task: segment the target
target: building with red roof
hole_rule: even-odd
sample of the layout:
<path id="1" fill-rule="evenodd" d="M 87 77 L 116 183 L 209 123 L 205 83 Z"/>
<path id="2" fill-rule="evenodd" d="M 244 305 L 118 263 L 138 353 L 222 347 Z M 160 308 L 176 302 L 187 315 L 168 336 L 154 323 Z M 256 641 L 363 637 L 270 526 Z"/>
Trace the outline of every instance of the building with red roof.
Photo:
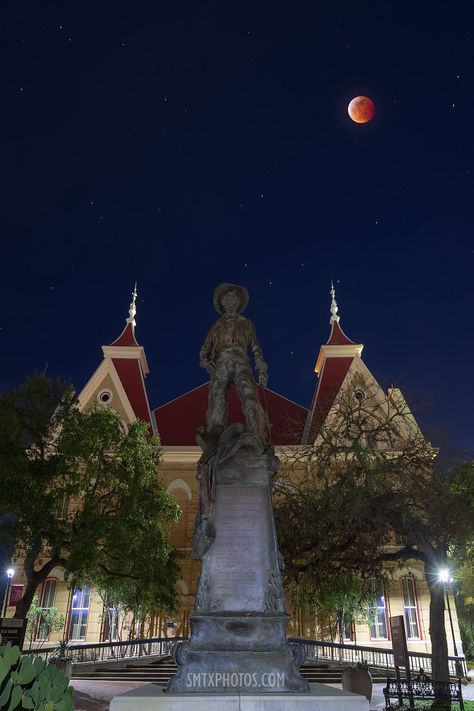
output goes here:
<path id="1" fill-rule="evenodd" d="M 177 585 L 181 605 L 179 614 L 172 620 L 157 613 L 148 630 L 149 636 L 160 636 L 172 625 L 176 634 L 187 634 L 189 630 L 189 616 L 194 607 L 194 595 L 198 582 L 200 563 L 191 558 L 191 544 L 198 501 L 197 462 L 202 452 L 195 442 L 196 428 L 203 423 L 208 401 L 208 383 L 202 384 L 164 404 L 150 406 L 146 385 L 146 377 L 149 371 L 144 347 L 137 341 L 135 329 L 137 291 L 135 287 L 123 331 L 113 342 L 102 347 L 103 359 L 79 394 L 79 404 L 82 409 L 97 406 L 111 407 L 119 413 L 126 425 L 140 418 L 148 423 L 152 433 L 160 436 L 163 458 L 158 475 L 181 507 L 182 515 L 172 532 L 173 544 L 182 551 L 182 575 Z M 341 327 L 334 287 L 331 285 L 330 332 L 328 340 L 321 345 L 315 366 L 316 380 L 309 408 L 290 400 L 276 391 L 258 386 L 261 402 L 265 403 L 272 429 L 272 439 L 276 447 L 291 453 L 315 443 L 323 427 L 331 426 L 331 418 L 337 417 L 337 400 L 339 394 L 357 382 L 362 382 L 375 393 L 381 404 L 390 401 L 404 402 L 402 394 L 394 387 L 386 394 L 361 359 L 363 345 L 350 339 Z M 382 647 L 390 645 L 388 615 L 403 614 L 410 622 L 408 648 L 421 652 L 429 652 L 429 599 L 423 571 L 416 562 L 409 568 L 401 568 L 391 572 L 393 580 L 390 586 L 377 592 L 376 620 L 372 626 L 348 624 L 346 641 Z M 104 627 L 100 622 L 102 602 L 90 589 L 87 594 L 82 590 L 80 599 L 87 600 L 88 607 L 80 612 L 89 622 L 82 627 L 85 636 L 73 641 L 97 642 L 104 638 Z M 71 600 L 60 571 L 53 571 L 57 587 L 57 600 L 54 596 L 53 583 L 48 583 L 48 603 L 52 600 L 69 620 Z M 320 633 L 314 614 L 311 618 L 299 613 L 294 615 L 290 624 L 290 632 L 295 635 L 314 636 Z M 237 393 L 232 385 L 229 402 L 229 422 L 244 421 Z M 412 417 L 412 427 L 418 426 Z"/>

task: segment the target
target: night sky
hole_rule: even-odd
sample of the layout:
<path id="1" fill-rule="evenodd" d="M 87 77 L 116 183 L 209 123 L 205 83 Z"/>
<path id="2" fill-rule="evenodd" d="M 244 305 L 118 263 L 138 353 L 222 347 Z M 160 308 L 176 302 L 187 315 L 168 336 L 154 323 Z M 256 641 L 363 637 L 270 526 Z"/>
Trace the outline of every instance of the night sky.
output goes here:
<path id="1" fill-rule="evenodd" d="M 309 405 L 315 384 L 314 366 L 319 348 L 329 335 L 330 280 L 334 278 L 342 327 L 351 339 L 365 344 L 363 359 L 382 384 L 400 386 L 432 440 L 472 452 L 474 260 L 474 6 L 472 2 L 421 1 L 245 2 L 58 2 L 14 0 L 0 8 L 0 156 L 3 307 L 0 316 L 0 391 L 15 386 L 38 369 L 70 379 L 80 390 L 102 360 L 101 345 L 111 342 L 122 331 L 135 279 L 138 283 L 137 338 L 145 347 L 151 371 L 147 381 L 153 408 L 206 381 L 206 374 L 198 367 L 198 350 L 216 315 L 211 302 L 214 287 L 223 280 L 246 284 L 251 295 L 247 315 L 254 320 L 270 370 L 269 387 L 302 404 Z M 359 126 L 347 116 L 347 103 L 358 94 L 371 97 L 378 109 L 372 122 Z"/>

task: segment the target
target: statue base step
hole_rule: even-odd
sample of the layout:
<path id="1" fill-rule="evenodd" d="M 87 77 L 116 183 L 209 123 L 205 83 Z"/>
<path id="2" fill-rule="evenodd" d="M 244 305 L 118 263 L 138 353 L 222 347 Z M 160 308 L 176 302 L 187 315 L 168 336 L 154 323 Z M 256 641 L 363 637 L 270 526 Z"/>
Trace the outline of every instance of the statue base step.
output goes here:
<path id="1" fill-rule="evenodd" d="M 255 693 L 305 693 L 309 690 L 308 683 L 300 675 L 298 669 L 303 660 L 301 645 L 289 643 L 284 636 L 289 616 L 283 613 L 240 613 L 221 612 L 210 614 L 195 614 L 191 616 L 192 635 L 188 641 L 179 643 L 174 648 L 173 655 L 178 667 L 176 675 L 170 679 L 168 691 L 172 693 L 219 693 L 231 690 L 235 693 L 251 691 Z"/>
<path id="2" fill-rule="evenodd" d="M 110 711 L 369 711 L 369 703 L 365 697 L 347 692 L 322 684 L 312 684 L 310 693 L 302 694 L 274 694 L 252 693 L 232 692 L 208 694 L 176 694 L 166 693 L 159 685 L 149 684 L 113 698 L 110 705 Z"/>

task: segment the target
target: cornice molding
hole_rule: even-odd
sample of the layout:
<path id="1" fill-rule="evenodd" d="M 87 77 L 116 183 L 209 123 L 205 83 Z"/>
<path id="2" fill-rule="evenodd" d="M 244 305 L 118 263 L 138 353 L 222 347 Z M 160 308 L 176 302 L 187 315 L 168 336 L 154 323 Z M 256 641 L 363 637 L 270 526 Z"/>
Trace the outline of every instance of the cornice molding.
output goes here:
<path id="1" fill-rule="evenodd" d="M 314 369 L 317 374 L 321 373 L 324 363 L 327 358 L 343 358 L 360 357 L 363 349 L 363 344 L 348 344 L 346 345 L 325 345 L 321 346 L 317 361 Z"/>
<path id="2" fill-rule="evenodd" d="M 142 346 L 120 346 L 106 345 L 101 347 L 105 358 L 116 359 L 130 359 L 139 360 L 144 374 L 145 375 L 149 374 L 149 369 L 144 349 Z"/>
<path id="3" fill-rule="evenodd" d="M 163 446 L 160 451 L 163 462 L 176 463 L 197 463 L 202 454 L 201 448 L 197 446 Z"/>

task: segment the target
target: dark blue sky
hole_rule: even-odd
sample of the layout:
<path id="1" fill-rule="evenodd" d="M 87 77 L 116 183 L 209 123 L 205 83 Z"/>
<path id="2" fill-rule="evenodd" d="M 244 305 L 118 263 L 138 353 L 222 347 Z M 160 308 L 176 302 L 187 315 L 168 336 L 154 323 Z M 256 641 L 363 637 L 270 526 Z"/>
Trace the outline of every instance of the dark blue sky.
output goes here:
<path id="1" fill-rule="evenodd" d="M 10 388 L 47 363 L 49 372 L 67 377 L 80 389 L 101 360 L 100 346 L 120 334 L 135 279 L 139 289 L 137 334 L 147 353 L 151 371 L 148 382 L 153 406 L 164 402 L 206 380 L 196 361 L 199 348 L 213 319 L 212 291 L 221 280 L 246 284 L 252 297 L 247 314 L 254 319 L 270 368 L 270 387 L 303 404 L 309 404 L 315 381 L 313 370 L 319 347 L 329 333 L 329 283 L 335 279 L 343 328 L 352 339 L 365 343 L 364 360 L 383 384 L 398 384 L 406 393 L 425 428 L 439 430 L 451 444 L 472 451 L 474 261 L 473 214 L 474 170 L 474 8 L 472 2 L 354 2 L 89 2 L 67 3 L 14 0 L 0 8 L 1 99 L 0 164 L 3 306 L 0 317 L 1 389 Z M 378 110 L 373 122 L 357 126 L 347 115 L 348 100 L 361 93 L 372 97 Z"/>

